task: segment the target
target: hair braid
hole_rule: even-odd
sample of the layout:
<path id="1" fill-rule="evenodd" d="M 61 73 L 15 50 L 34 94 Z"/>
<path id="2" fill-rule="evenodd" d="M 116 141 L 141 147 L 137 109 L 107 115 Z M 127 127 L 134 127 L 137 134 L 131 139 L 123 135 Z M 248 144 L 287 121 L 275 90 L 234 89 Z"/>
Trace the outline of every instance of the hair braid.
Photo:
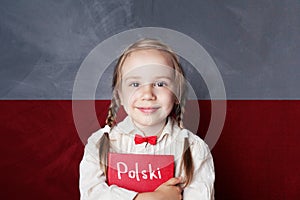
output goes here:
<path id="1" fill-rule="evenodd" d="M 194 166 L 191 151 L 189 142 L 188 138 L 184 138 L 184 144 L 182 156 L 182 160 L 180 164 L 180 167 L 181 171 L 184 170 L 186 178 L 185 182 L 184 187 L 188 186 L 192 180 L 193 175 L 194 171 Z M 183 128 L 183 120 L 184 108 L 185 100 L 181 100 L 183 101 L 179 104 L 176 104 L 175 107 L 175 118 L 180 128 Z"/>
<path id="2" fill-rule="evenodd" d="M 183 115 L 185 110 L 184 107 L 185 101 L 183 98 L 182 101 L 180 103 L 176 103 L 174 106 L 174 117 L 177 123 L 180 128 L 184 128 L 183 123 Z"/>
<path id="3" fill-rule="evenodd" d="M 110 106 L 108 111 L 108 115 L 106 119 L 106 124 L 112 128 L 115 125 L 116 121 L 116 116 L 120 105 L 118 96 L 116 92 L 114 90 L 113 94 L 113 98 L 112 98 Z"/>
<path id="4" fill-rule="evenodd" d="M 109 152 L 110 147 L 109 134 L 108 132 L 104 132 L 103 136 L 100 138 L 99 145 L 99 154 L 100 166 L 105 175 L 107 174 L 107 155 Z M 111 103 L 108 111 L 108 115 L 106 120 L 106 124 L 112 129 L 116 122 L 116 116 L 119 106 L 119 100 L 115 92 L 114 91 L 114 95 L 111 101 Z"/>
<path id="5" fill-rule="evenodd" d="M 184 144 L 182 157 L 181 166 L 180 164 L 181 170 L 183 167 L 185 174 L 186 178 L 185 182 L 184 187 L 188 186 L 191 182 L 193 177 L 194 171 L 194 165 L 192 156 L 189 142 L 188 138 L 184 138 Z"/>

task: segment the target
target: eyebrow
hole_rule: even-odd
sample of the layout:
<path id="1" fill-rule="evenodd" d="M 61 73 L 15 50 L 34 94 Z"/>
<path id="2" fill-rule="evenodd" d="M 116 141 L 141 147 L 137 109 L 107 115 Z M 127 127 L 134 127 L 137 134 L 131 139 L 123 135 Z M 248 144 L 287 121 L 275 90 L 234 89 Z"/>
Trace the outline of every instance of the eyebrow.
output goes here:
<path id="1" fill-rule="evenodd" d="M 134 80 L 138 79 L 142 79 L 142 77 L 140 76 L 130 76 L 126 78 L 125 77 L 125 81 L 127 81 L 131 79 L 135 79 Z M 171 80 L 174 79 L 168 76 L 156 76 L 158 77 L 154 77 L 154 79 L 167 79 Z"/>
<path id="2" fill-rule="evenodd" d="M 142 77 L 138 76 L 128 76 L 130 77 L 126 77 L 125 80 L 126 81 L 132 79 L 142 79 Z"/>

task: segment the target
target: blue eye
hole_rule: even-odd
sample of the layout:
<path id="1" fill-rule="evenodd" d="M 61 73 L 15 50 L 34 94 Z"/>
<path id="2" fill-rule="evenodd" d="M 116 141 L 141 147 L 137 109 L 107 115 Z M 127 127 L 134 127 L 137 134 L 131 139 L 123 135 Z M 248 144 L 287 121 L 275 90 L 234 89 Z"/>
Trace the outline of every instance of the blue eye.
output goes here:
<path id="1" fill-rule="evenodd" d="M 154 86 L 158 87 L 162 87 L 167 86 L 167 83 L 163 81 L 159 82 L 154 83 Z"/>
<path id="2" fill-rule="evenodd" d="M 141 85 L 139 83 L 135 82 L 132 83 L 128 86 L 135 87 L 139 87 Z"/>

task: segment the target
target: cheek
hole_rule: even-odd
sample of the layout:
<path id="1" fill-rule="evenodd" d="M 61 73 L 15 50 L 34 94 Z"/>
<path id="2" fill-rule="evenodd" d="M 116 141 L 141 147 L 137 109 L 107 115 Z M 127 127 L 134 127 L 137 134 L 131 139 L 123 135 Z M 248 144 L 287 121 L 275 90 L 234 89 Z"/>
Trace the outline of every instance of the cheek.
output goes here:
<path id="1" fill-rule="evenodd" d="M 162 101 L 171 106 L 173 106 L 175 102 L 175 98 L 176 99 L 175 95 L 172 91 L 168 90 L 164 90 L 166 91 L 162 91 L 160 95 L 161 95 L 161 97 Z"/>
<path id="2" fill-rule="evenodd" d="M 134 96 L 136 96 L 134 92 L 130 91 L 125 91 L 127 92 L 123 93 L 122 99 L 122 103 L 124 106 L 128 106 L 132 105 L 135 101 L 136 97 Z"/>

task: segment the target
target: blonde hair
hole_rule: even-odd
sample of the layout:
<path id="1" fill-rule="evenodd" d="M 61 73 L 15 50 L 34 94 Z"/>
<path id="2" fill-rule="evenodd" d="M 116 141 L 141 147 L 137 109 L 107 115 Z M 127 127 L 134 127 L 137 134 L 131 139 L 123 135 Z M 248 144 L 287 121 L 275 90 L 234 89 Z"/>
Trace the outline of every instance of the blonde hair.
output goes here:
<path id="1" fill-rule="evenodd" d="M 154 39 L 143 39 L 134 43 L 124 50 L 123 54 L 119 58 L 114 70 L 112 83 L 113 95 L 106 120 L 106 124 L 112 128 L 116 123 L 116 117 L 118 110 L 120 106 L 120 100 L 118 94 L 117 89 L 122 79 L 122 67 L 124 62 L 129 55 L 133 52 L 141 50 L 156 50 L 164 52 L 169 56 L 172 62 L 174 68 L 175 74 L 175 82 L 180 84 L 176 91 L 176 101 L 170 114 L 168 115 L 175 120 L 180 128 L 183 128 L 183 120 L 184 107 L 186 99 L 186 86 L 184 73 L 179 61 L 177 54 L 169 47 L 158 40 Z M 179 168 L 184 170 L 186 176 L 186 180 L 185 185 L 186 187 L 191 181 L 193 176 L 194 168 L 193 161 L 190 150 L 188 138 L 185 138 L 184 145 L 184 151 L 182 155 L 182 161 Z M 105 132 L 103 136 L 100 140 L 99 154 L 100 162 L 100 166 L 106 175 L 107 161 L 107 155 L 109 151 L 110 145 L 109 137 L 109 133 Z"/>

